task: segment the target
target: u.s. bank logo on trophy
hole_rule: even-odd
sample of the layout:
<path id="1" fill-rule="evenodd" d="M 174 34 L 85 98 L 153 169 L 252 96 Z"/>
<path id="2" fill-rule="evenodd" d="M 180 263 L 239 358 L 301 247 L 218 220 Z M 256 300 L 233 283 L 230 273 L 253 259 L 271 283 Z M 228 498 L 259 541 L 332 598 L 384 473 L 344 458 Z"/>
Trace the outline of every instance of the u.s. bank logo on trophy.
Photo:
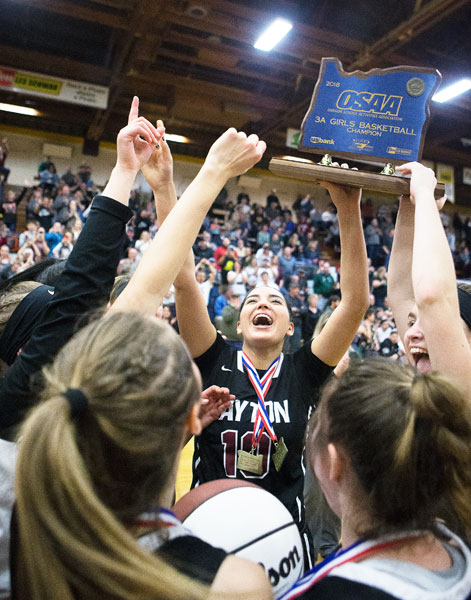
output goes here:
<path id="1" fill-rule="evenodd" d="M 408 194 L 409 182 L 407 178 L 394 176 L 394 166 L 405 162 L 421 160 L 425 134 L 430 114 L 430 102 L 441 81 L 441 76 L 438 70 L 405 66 L 382 69 L 373 69 L 367 72 L 357 71 L 350 73 L 344 71 L 341 62 L 335 58 L 323 58 L 310 106 L 301 126 L 301 133 L 298 146 L 300 150 L 324 155 L 319 164 L 305 164 L 287 159 L 273 158 L 270 163 L 270 169 L 277 174 L 290 177 L 300 177 L 312 180 L 321 179 L 393 194 Z M 344 170 L 330 166 L 339 157 L 383 166 L 382 172 Z M 438 197 L 444 194 L 444 185 L 438 184 L 435 192 Z"/>

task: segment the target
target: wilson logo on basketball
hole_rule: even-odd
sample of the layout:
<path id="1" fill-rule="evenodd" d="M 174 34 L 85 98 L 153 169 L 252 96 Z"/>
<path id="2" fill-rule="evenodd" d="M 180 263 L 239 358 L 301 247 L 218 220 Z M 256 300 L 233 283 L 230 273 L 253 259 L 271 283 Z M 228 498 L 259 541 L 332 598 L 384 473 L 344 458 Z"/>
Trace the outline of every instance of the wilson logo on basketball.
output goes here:
<path id="1" fill-rule="evenodd" d="M 285 579 L 288 578 L 291 572 L 296 569 L 297 565 L 299 565 L 301 559 L 298 552 L 298 548 L 294 546 L 287 556 L 282 558 L 278 566 L 278 570 L 273 567 L 267 570 L 263 563 L 260 563 L 263 568 L 265 569 L 270 580 L 270 582 L 273 587 L 277 586 L 281 578 Z"/>

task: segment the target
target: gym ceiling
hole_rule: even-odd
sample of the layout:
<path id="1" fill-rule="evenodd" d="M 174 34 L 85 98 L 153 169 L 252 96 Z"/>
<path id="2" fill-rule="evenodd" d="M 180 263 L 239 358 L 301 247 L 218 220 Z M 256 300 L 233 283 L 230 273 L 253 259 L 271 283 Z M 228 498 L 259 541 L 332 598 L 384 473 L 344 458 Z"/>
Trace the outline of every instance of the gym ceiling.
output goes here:
<path id="1" fill-rule="evenodd" d="M 442 73 L 443 85 L 471 75 L 471 0 L 114 0 L 0 0 L 1 27 L 0 66 L 105 86 L 110 90 L 106 110 L 12 92 L 0 85 L 0 102 L 36 108 L 40 116 L 25 116 L 0 111 L 0 123 L 83 137 L 92 145 L 100 141 L 113 141 L 124 123 L 133 94 L 140 96 L 142 114 L 152 120 L 163 118 L 168 132 L 186 136 L 191 143 L 172 143 L 173 152 L 203 157 L 216 137 L 230 125 L 259 135 L 268 142 L 265 165 L 271 156 L 287 154 L 286 128 L 299 128 L 310 101 L 322 57 L 339 57 L 346 71 L 407 65 L 436 68 Z M 460 166 L 471 166 L 471 91 L 443 104 L 432 103 L 430 122 L 422 158 Z M 294 25 L 289 34 L 270 52 L 257 51 L 252 45 L 265 26 L 275 17 L 287 17 Z M 293 149 L 291 155 L 306 156 Z"/>

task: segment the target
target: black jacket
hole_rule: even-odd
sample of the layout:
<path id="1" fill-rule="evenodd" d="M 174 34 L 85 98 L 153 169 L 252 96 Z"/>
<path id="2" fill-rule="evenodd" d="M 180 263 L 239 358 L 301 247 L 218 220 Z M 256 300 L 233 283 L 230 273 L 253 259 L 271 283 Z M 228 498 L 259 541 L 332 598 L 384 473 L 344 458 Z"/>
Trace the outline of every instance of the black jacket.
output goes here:
<path id="1" fill-rule="evenodd" d="M 133 216 L 129 208 L 110 198 L 98 195 L 94 200 L 89 216 L 62 273 L 57 281 L 54 296 L 45 308 L 31 337 L 19 356 L 0 380 L 0 437 L 11 438 L 10 428 L 19 423 L 27 410 L 37 399 L 37 395 L 32 388 L 32 376 L 40 371 L 44 365 L 52 361 L 58 352 L 72 336 L 77 329 L 85 324 L 83 316 L 95 309 L 106 304 L 114 281 L 123 243 L 125 224 Z"/>

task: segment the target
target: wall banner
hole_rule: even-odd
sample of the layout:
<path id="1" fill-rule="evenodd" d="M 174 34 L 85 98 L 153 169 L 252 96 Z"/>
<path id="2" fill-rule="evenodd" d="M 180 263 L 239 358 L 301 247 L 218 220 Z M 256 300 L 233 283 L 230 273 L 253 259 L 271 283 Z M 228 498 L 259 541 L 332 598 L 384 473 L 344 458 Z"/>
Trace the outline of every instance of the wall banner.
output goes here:
<path id="1" fill-rule="evenodd" d="M 108 101 L 109 88 L 104 86 L 49 76 L 41 74 L 0 66 L 0 89 L 8 89 L 18 93 L 38 96 L 75 104 L 90 106 L 99 109 L 107 109 Z"/>

